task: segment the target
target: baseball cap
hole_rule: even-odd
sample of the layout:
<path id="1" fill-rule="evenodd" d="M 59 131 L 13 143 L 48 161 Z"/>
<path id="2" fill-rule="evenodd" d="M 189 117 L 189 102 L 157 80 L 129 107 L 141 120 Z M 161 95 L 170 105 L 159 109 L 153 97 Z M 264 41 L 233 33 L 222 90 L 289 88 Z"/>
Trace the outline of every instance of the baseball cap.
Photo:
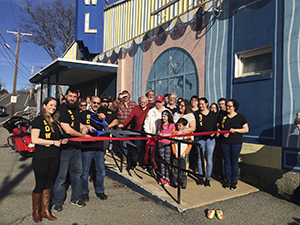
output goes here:
<path id="1" fill-rule="evenodd" d="M 101 102 L 109 102 L 107 97 L 102 97 L 101 100 Z"/>
<path id="2" fill-rule="evenodd" d="M 162 95 L 157 95 L 155 99 L 155 102 L 163 102 L 163 98 Z"/>

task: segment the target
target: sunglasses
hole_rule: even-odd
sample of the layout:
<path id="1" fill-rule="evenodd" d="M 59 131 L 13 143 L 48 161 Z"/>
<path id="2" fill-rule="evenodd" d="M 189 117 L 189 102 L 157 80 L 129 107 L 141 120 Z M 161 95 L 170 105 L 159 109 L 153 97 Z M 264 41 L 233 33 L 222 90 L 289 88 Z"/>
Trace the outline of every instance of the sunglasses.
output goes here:
<path id="1" fill-rule="evenodd" d="M 88 106 L 86 104 L 82 105 L 81 103 L 81 106 Z"/>
<path id="2" fill-rule="evenodd" d="M 101 105 L 100 104 L 100 102 L 93 102 L 93 104 Z"/>

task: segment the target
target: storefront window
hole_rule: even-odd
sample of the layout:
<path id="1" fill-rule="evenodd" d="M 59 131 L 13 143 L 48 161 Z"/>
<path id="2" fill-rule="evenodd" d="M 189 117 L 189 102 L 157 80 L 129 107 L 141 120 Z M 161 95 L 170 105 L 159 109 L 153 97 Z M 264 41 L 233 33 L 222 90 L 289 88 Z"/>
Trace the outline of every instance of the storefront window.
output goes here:
<path id="1" fill-rule="evenodd" d="M 150 90 L 154 91 L 156 95 L 163 95 L 166 93 L 176 93 L 178 97 L 182 97 L 188 99 L 193 95 L 198 95 L 198 76 L 196 68 L 194 61 L 190 55 L 184 49 L 178 48 L 170 48 L 165 51 L 157 58 L 152 67 L 148 76 L 147 82 L 146 91 Z"/>

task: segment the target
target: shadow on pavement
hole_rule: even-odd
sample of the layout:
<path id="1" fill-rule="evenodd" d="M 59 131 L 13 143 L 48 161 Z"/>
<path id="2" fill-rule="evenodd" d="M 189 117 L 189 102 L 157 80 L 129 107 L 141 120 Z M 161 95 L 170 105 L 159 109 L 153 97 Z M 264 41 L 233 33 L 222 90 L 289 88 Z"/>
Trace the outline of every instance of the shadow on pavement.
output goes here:
<path id="1" fill-rule="evenodd" d="M 4 198 L 11 193 L 12 189 L 16 186 L 28 175 L 29 175 L 32 170 L 32 165 L 26 165 L 24 164 L 19 167 L 22 169 L 22 170 L 23 171 L 13 178 L 9 175 L 6 176 L 3 180 L 0 191 L 0 202 L 1 202 L 3 198 Z M 24 161 L 26 159 L 20 158 L 20 161 Z"/>

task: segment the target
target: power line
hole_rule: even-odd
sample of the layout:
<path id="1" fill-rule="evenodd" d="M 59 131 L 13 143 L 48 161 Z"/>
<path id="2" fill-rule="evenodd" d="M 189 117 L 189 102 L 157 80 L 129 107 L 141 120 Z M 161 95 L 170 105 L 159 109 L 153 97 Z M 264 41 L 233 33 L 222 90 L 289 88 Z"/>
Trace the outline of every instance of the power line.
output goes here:
<path id="1" fill-rule="evenodd" d="M 27 70 L 30 72 L 30 71 L 19 59 L 20 64 Z M 5 50 L 9 57 L 10 57 L 8 53 L 7 52 L 6 48 L 3 47 L 4 44 L 0 41 L 0 42 L 2 46 Z M 15 54 L 12 49 L 10 52 L 15 58 L 16 56 Z M 6 42 L 4 38 L 0 32 L 0 35 L 2 38 L 4 42 L 5 44 Z"/>
<path id="2" fill-rule="evenodd" d="M 13 17 L 16 24 L 17 25 L 18 25 L 14 12 L 12 5 L 11 0 L 9 0 L 10 5 Z"/>
<path id="3" fill-rule="evenodd" d="M 11 59 L 11 61 L 8 60 L 4 53 L 0 50 L 1 53 L 8 63 L 14 68 L 14 66 L 13 62 L 10 62 L 14 60 Z M 29 79 L 30 75 L 29 77 L 24 77 L 27 76 L 26 73 L 18 68 L 18 72 L 20 72 L 20 74 L 23 78 L 28 79 Z"/>

